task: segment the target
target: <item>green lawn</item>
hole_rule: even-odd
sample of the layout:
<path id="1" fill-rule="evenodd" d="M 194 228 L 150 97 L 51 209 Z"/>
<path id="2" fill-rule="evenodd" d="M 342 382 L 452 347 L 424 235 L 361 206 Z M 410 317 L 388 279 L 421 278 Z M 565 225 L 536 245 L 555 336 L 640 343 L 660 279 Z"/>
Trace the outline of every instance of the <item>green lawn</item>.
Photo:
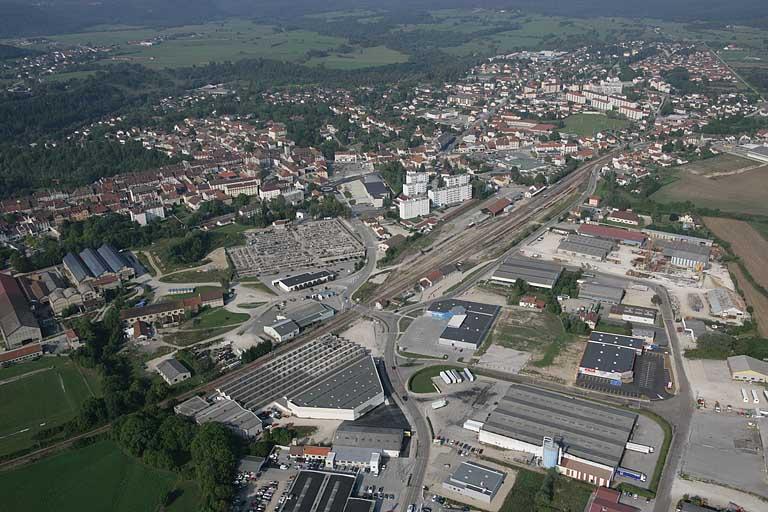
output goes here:
<path id="1" fill-rule="evenodd" d="M 43 512 L 53 511 L 62 512 L 98 511 L 115 512 L 156 511 L 162 495 L 175 488 L 183 492 L 165 511 L 178 512 L 197 510 L 200 506 L 199 490 L 194 482 L 180 481 L 177 474 L 153 469 L 122 453 L 114 442 L 104 440 L 80 449 L 66 451 L 40 461 L 3 474 L 0 480 L 0 493 L 3 497 L 3 509 L 8 511 Z"/>
<path id="2" fill-rule="evenodd" d="M 249 288 L 271 295 L 275 295 L 275 292 L 257 278 L 245 278 L 240 280 L 240 283 Z"/>
<path id="3" fill-rule="evenodd" d="M 438 376 L 441 371 L 450 370 L 454 370 L 461 371 L 460 367 L 449 365 L 435 365 L 420 370 L 411 376 L 409 380 L 408 386 L 410 390 L 415 393 L 432 393 L 436 391 L 433 384 L 432 379 Z"/>
<path id="4" fill-rule="evenodd" d="M 383 46 L 361 48 L 350 53 L 332 53 L 325 57 L 315 58 L 311 59 L 306 63 L 309 65 L 322 65 L 328 68 L 337 69 L 358 69 L 368 67 L 400 63 L 406 62 L 409 59 L 407 55 Z"/>
<path id="5" fill-rule="evenodd" d="M 237 326 L 231 326 L 227 327 L 202 329 L 191 331 L 169 333 L 163 335 L 163 340 L 176 346 L 183 347 L 191 345 L 205 340 L 219 337 L 229 332 L 234 330 Z"/>
<path id="6" fill-rule="evenodd" d="M 616 130 L 625 128 L 630 125 L 629 121 L 622 119 L 610 118 L 605 115 L 599 114 L 578 114 L 567 117 L 564 121 L 565 125 L 562 131 L 568 133 L 575 133 L 580 136 L 592 136 L 601 131 L 610 130 Z"/>
<path id="7" fill-rule="evenodd" d="M 0 370 L 0 380 L 4 380 L 38 370 L 43 370 L 14 381 L 0 385 L 0 401 L 3 405 L 0 415 L 0 455 L 11 453 L 36 445 L 32 435 L 44 428 L 50 428 L 61 424 L 73 418 L 79 410 L 80 404 L 91 396 L 100 394 L 100 383 L 98 377 L 90 371 L 83 369 L 81 374 L 74 362 L 66 358 L 42 358 L 37 361 L 22 364 Z"/>
<path id="8" fill-rule="evenodd" d="M 214 291 L 218 290 L 223 292 L 222 288 L 218 286 L 196 286 L 193 292 L 173 294 L 169 294 L 165 296 L 171 299 L 181 299 L 197 297 L 201 293 L 208 291 Z"/>
<path id="9" fill-rule="evenodd" d="M 182 328 L 206 329 L 237 325 L 242 323 L 249 319 L 250 315 L 246 313 L 237 313 L 231 312 L 223 308 L 206 309 L 196 317 L 192 319 L 191 326 L 183 326 Z"/>

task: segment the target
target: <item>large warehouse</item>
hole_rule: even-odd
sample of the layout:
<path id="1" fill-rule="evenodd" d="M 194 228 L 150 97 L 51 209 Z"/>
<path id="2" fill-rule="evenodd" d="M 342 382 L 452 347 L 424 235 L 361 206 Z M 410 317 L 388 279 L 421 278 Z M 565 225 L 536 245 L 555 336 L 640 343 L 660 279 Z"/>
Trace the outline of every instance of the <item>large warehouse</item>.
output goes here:
<path id="1" fill-rule="evenodd" d="M 0 334 L 6 350 L 10 350 L 31 342 L 38 342 L 42 340 L 41 329 L 34 315 L 20 286 L 15 278 L 6 274 L 0 274 Z"/>
<path id="2" fill-rule="evenodd" d="M 530 259 L 517 256 L 511 256 L 505 260 L 492 277 L 492 281 L 502 284 L 513 284 L 519 279 L 521 279 L 531 286 L 542 288 L 551 289 L 555 284 L 559 278 L 563 270 L 562 266 L 554 263 Z"/>
<path id="3" fill-rule="evenodd" d="M 222 396 L 236 401 L 245 407 L 257 412 L 276 403 L 302 417 L 337 419 L 355 419 L 384 401 L 383 387 L 368 350 L 354 342 L 332 335 L 325 335 L 278 356 L 268 362 L 224 382 L 216 389 Z"/>
<path id="4" fill-rule="evenodd" d="M 654 246 L 661 248 L 663 254 L 673 266 L 692 269 L 700 271 L 708 267 L 711 248 L 706 245 L 695 244 L 678 240 L 655 240 Z"/>
<path id="5" fill-rule="evenodd" d="M 448 320 L 448 324 L 440 335 L 439 344 L 470 350 L 475 350 L 480 347 L 491 328 L 500 310 L 498 306 L 460 300 L 450 299 L 435 302 L 428 307 L 427 313 L 434 317 Z"/>
<path id="6" fill-rule="evenodd" d="M 348 420 L 354 420 L 365 414 L 377 406 L 384 403 L 384 390 L 375 364 L 371 356 L 367 356 L 351 365 L 330 375 L 325 379 L 308 389 L 294 396 L 288 396 L 287 404 L 292 413 L 301 418 Z"/>
<path id="7" fill-rule="evenodd" d="M 642 355 L 647 342 L 644 338 L 612 334 L 598 331 L 593 331 L 590 335 L 587 346 L 580 362 L 578 372 L 585 375 L 591 375 L 618 382 L 629 383 L 633 382 L 636 356 Z"/>
<path id="8" fill-rule="evenodd" d="M 619 465 L 637 418 L 636 414 L 524 385 L 513 384 L 483 425 L 478 436 L 480 442 L 511 450 L 521 451 L 543 458 L 545 437 L 555 440 L 560 448 L 555 466 L 561 474 L 602 486 L 610 486 L 615 468 Z"/>
<path id="9" fill-rule="evenodd" d="M 596 282 L 585 282 L 579 285 L 579 298 L 610 304 L 619 304 L 623 298 L 625 293 L 625 289 L 621 287 L 595 281 Z"/>
<path id="10" fill-rule="evenodd" d="M 614 243 L 608 240 L 580 235 L 569 235 L 566 239 L 562 240 L 557 248 L 557 252 L 576 257 L 598 261 L 603 261 L 614 248 Z"/>
<path id="11" fill-rule="evenodd" d="M 104 244 L 96 250 L 87 248 L 78 254 L 68 253 L 63 260 L 64 266 L 71 279 L 78 284 L 84 281 L 101 277 L 107 275 L 112 275 L 122 280 L 127 280 L 133 278 L 135 274 L 135 269 L 112 245 Z"/>

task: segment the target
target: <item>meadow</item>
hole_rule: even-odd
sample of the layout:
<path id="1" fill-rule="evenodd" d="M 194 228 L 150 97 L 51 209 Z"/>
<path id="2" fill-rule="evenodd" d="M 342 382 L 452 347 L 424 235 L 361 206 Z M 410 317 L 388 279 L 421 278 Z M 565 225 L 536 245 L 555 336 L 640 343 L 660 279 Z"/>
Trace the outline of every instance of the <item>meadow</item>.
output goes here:
<path id="1" fill-rule="evenodd" d="M 0 369 L 0 403 L 4 403 L 0 417 L 0 456 L 35 446 L 34 436 L 40 429 L 55 427 L 73 418 L 78 412 L 80 406 L 88 397 L 100 395 L 100 380 L 91 370 L 78 368 L 73 361 L 67 358 L 46 357 L 35 361 Z"/>
<path id="2" fill-rule="evenodd" d="M 163 495 L 174 489 L 178 489 L 179 496 L 171 505 L 162 509 L 168 512 L 178 512 L 198 509 L 200 504 L 199 489 L 193 482 L 180 481 L 176 474 L 151 468 L 124 454 L 113 441 L 102 440 L 83 448 L 69 450 L 20 468 L 4 473 L 0 481 L 0 493 L 3 497 L 3 509 L 31 512 L 74 512 L 84 510 L 120 512 L 148 511 L 157 510 Z"/>

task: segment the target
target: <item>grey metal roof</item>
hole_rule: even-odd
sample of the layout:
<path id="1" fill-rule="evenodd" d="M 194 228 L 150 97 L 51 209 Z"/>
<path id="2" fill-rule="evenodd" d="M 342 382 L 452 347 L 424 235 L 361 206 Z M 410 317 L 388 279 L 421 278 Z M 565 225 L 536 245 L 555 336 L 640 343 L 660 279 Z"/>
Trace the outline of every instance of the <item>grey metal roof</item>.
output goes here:
<path id="1" fill-rule="evenodd" d="M 79 256 L 73 253 L 69 253 L 64 256 L 63 261 L 64 264 L 75 279 L 79 282 L 89 277 L 94 277 L 82 261 Z"/>
<path id="2" fill-rule="evenodd" d="M 591 283 L 584 283 L 579 286 L 579 298 L 584 298 L 602 302 L 619 303 L 624 295 L 624 289 L 622 288 L 593 282 Z"/>
<path id="3" fill-rule="evenodd" d="M 98 277 L 108 272 L 109 271 L 106 264 L 95 250 L 90 248 L 86 248 L 78 254 L 94 277 Z"/>
<path id="4" fill-rule="evenodd" d="M 15 278 L 6 274 L 0 274 L 0 326 L 4 337 L 9 338 L 21 328 L 26 327 L 38 330 L 36 338 L 40 339 L 39 325 L 35 317 L 30 308 L 26 298 L 21 288 Z M 13 348 L 10 346 L 5 348 Z"/>
<path id="5" fill-rule="evenodd" d="M 613 241 L 579 235 L 570 235 L 558 245 L 558 250 L 560 250 L 604 258 L 610 253 L 614 246 Z"/>
<path id="6" fill-rule="evenodd" d="M 338 427 L 333 440 L 334 452 L 338 446 L 353 446 L 365 448 L 380 448 L 384 450 L 399 451 L 402 445 L 403 439 L 403 430 L 399 428 L 376 427 L 356 425 L 350 422 L 344 422 Z"/>
<path id="7" fill-rule="evenodd" d="M 740 355 L 738 356 L 732 356 L 727 359 L 727 363 L 732 372 L 753 371 L 768 377 L 768 363 L 755 358 L 744 355 Z"/>
<path id="8" fill-rule="evenodd" d="M 561 437 L 566 452 L 585 459 L 611 466 L 618 465 L 637 418 L 636 414 L 560 394 L 523 385 L 513 384 L 483 426 L 483 430 L 527 442 L 536 445 L 541 445 L 544 436 L 556 438 Z"/>
<path id="9" fill-rule="evenodd" d="M 376 453 L 381 454 L 383 450 L 381 447 L 367 447 L 351 446 L 347 445 L 343 446 L 338 446 L 334 445 L 333 452 L 336 455 L 335 460 L 339 462 L 368 463 L 371 459 L 373 454 Z"/>
<path id="10" fill-rule="evenodd" d="M 655 240 L 654 244 L 658 247 L 662 248 L 663 255 L 669 258 L 676 257 L 700 262 L 706 264 L 709 260 L 711 250 L 710 246 L 691 243 L 679 240 Z"/>
<path id="11" fill-rule="evenodd" d="M 332 307 L 320 302 L 312 300 L 307 300 L 296 306 L 286 310 L 283 315 L 291 319 L 302 329 L 319 321 L 334 315 L 335 311 Z"/>
<path id="12" fill-rule="evenodd" d="M 588 344 L 583 355 L 580 363 L 580 367 L 592 369 L 607 372 L 613 372 L 622 373 L 631 371 L 634 367 L 636 353 L 633 349 L 617 345 L 593 342 Z"/>
<path id="13" fill-rule="evenodd" d="M 726 288 L 716 288 L 706 292 L 706 296 L 710 306 L 711 312 L 715 315 L 719 316 L 731 309 L 741 309 L 734 301 L 732 296 Z"/>
<path id="14" fill-rule="evenodd" d="M 310 273 L 303 273 L 295 276 L 287 277 L 277 280 L 286 286 L 291 287 L 312 281 L 326 277 L 330 277 L 334 275 L 331 272 L 323 270 L 318 272 Z"/>
<path id="15" fill-rule="evenodd" d="M 107 265 L 112 272 L 116 273 L 129 266 L 123 257 L 119 254 L 115 248 L 107 244 L 103 244 L 97 251 L 98 254 Z"/>
<path id="16" fill-rule="evenodd" d="M 502 485 L 507 474 L 495 469 L 472 462 L 463 462 L 444 482 L 457 487 L 469 488 L 475 491 L 489 496 L 493 498 Z"/>
<path id="17" fill-rule="evenodd" d="M 166 377 L 167 379 L 172 380 L 176 378 L 180 375 L 185 373 L 189 373 L 189 371 L 184 365 L 174 358 L 170 358 L 161 362 L 157 366 L 157 371 Z"/>
<path id="18" fill-rule="evenodd" d="M 534 285 L 538 284 L 553 287 L 563 270 L 563 266 L 548 262 L 519 257 L 520 256 L 511 256 L 505 260 L 492 277 L 513 280 L 521 279 L 530 284 Z"/>
<path id="19" fill-rule="evenodd" d="M 210 406 L 209 402 L 199 396 L 194 396 L 179 404 L 174 407 L 174 411 L 178 414 L 190 417 Z"/>
<path id="20" fill-rule="evenodd" d="M 269 327 L 274 330 L 281 337 L 297 331 L 299 327 L 292 319 L 286 319 L 276 322 Z"/>
<path id="21" fill-rule="evenodd" d="M 655 319 L 657 315 L 658 311 L 657 309 L 627 304 L 615 304 L 610 309 L 610 313 L 620 315 L 629 315 L 651 319 Z"/>
<path id="22" fill-rule="evenodd" d="M 460 326 L 446 326 L 439 338 L 460 342 L 471 343 L 477 346 L 481 345 L 491 328 L 500 310 L 500 306 L 451 299 L 432 303 L 428 309 L 430 312 L 462 314 L 466 316 Z"/>
<path id="23" fill-rule="evenodd" d="M 341 370 L 331 375 L 311 388 L 293 397 L 288 397 L 290 401 L 300 407 L 352 409 L 361 405 L 378 395 L 383 393 L 383 387 L 376 367 L 372 357 L 368 356 Z"/>

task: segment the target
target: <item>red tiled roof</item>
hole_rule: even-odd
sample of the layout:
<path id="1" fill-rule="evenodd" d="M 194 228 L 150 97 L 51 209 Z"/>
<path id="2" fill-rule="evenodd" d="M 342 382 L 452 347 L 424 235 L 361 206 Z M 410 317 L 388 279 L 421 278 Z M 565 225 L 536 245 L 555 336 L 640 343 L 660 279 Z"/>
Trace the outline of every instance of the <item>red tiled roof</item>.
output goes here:
<path id="1" fill-rule="evenodd" d="M 0 353 L 0 364 L 13 361 L 36 353 L 42 354 L 42 346 L 38 343 L 33 343 L 11 350 Z"/>

